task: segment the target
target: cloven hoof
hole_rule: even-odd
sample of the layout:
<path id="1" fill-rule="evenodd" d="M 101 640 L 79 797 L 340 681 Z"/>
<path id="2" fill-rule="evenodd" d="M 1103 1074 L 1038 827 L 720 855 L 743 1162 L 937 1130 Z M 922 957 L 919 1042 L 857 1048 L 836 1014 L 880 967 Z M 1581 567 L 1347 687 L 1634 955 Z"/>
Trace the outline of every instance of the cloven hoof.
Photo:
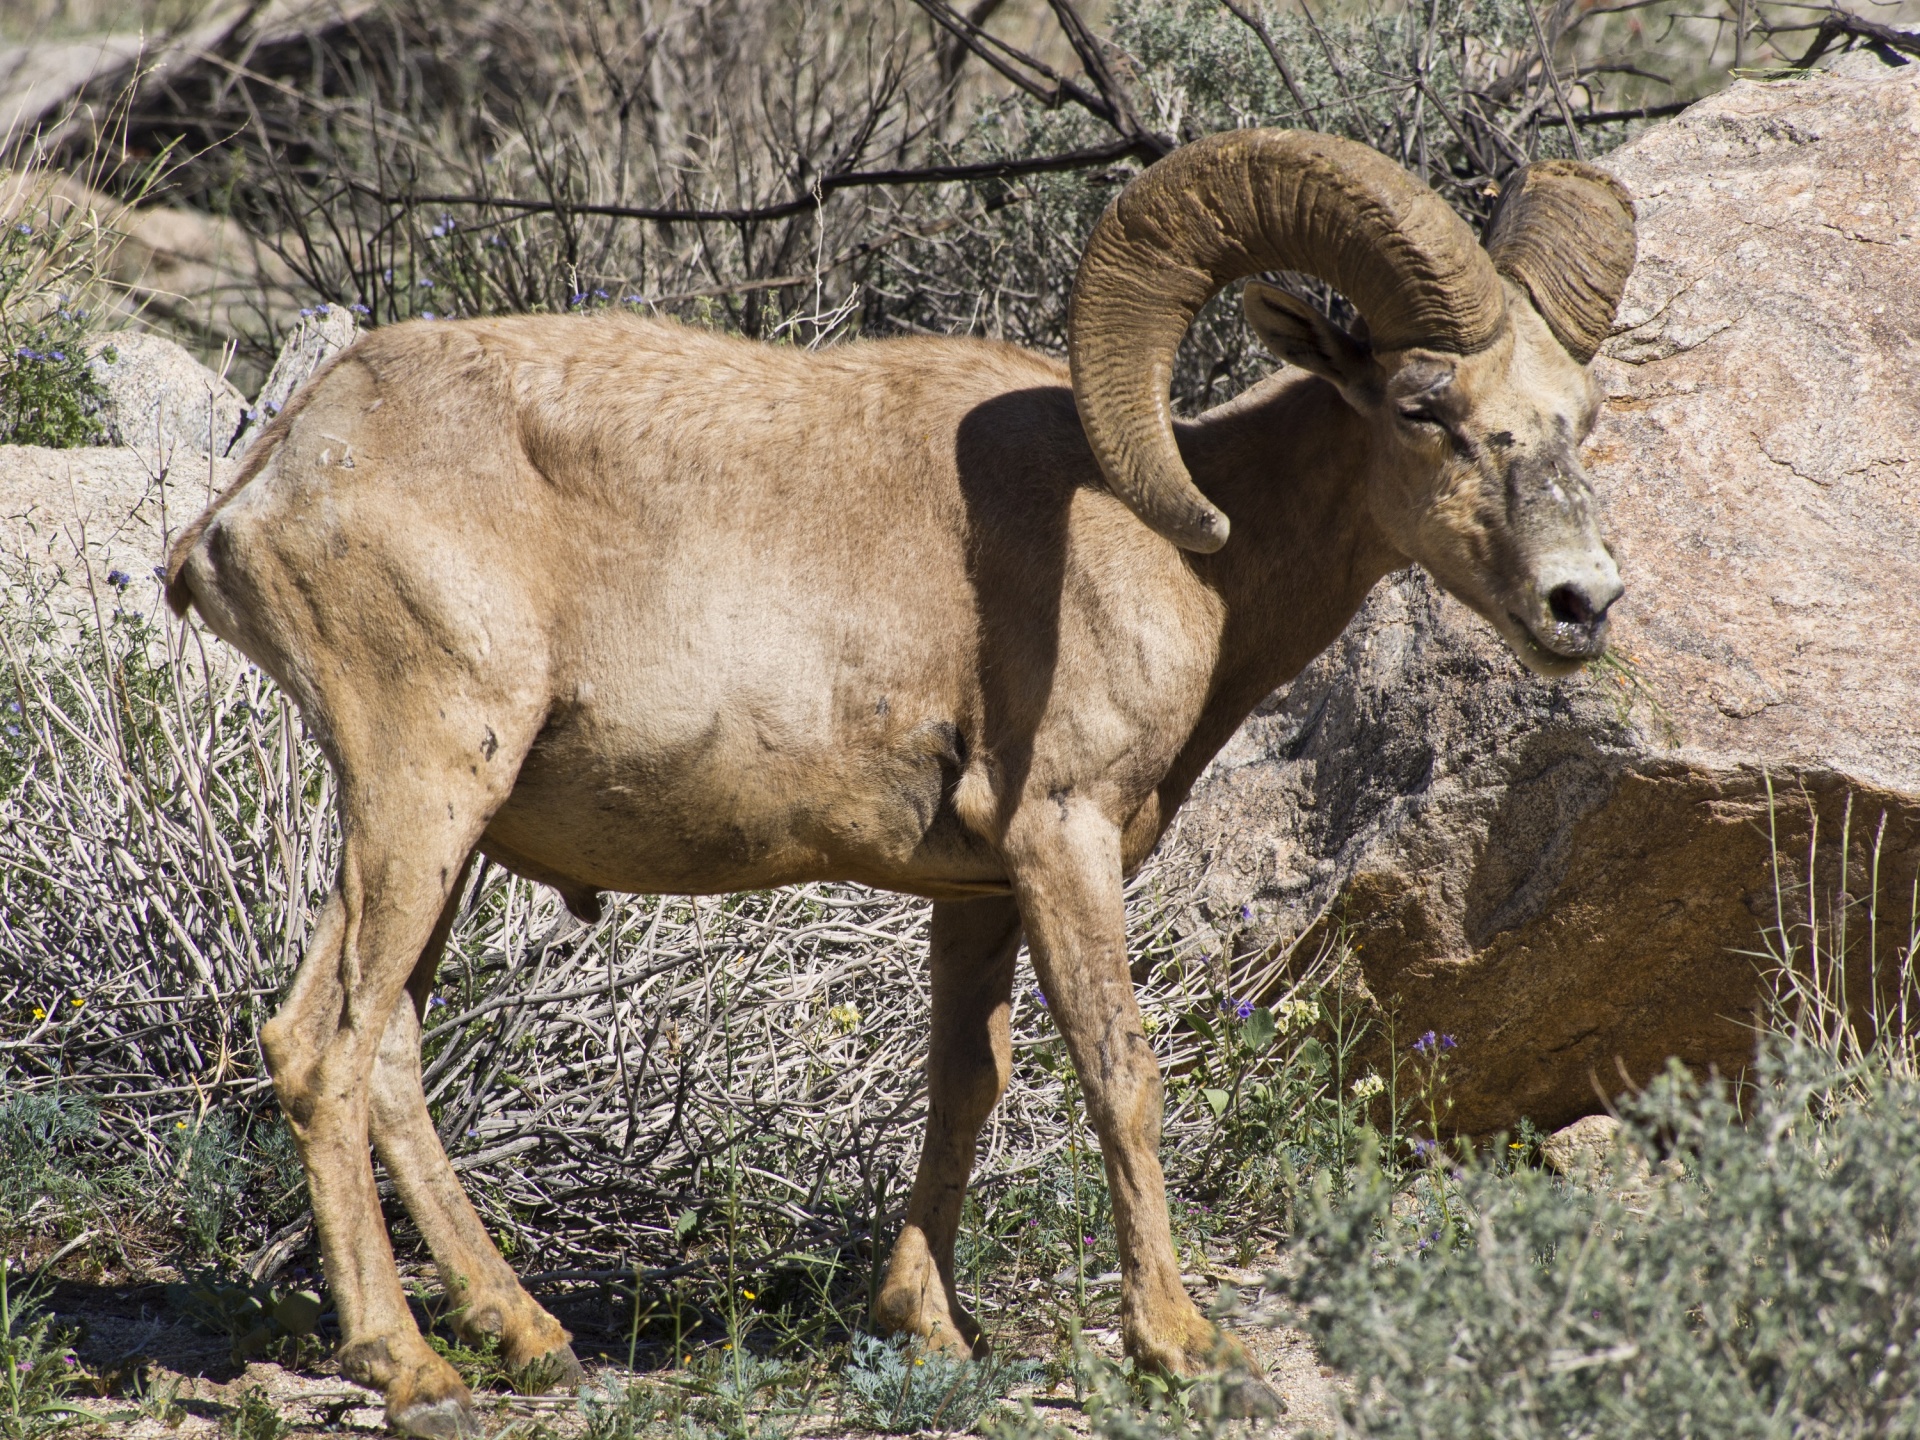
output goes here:
<path id="1" fill-rule="evenodd" d="M 449 1397 L 437 1401 L 416 1403 L 397 1412 L 390 1411 L 387 1417 L 389 1427 L 395 1434 L 429 1440 L 477 1440 L 483 1432 L 477 1417 L 468 1401 L 459 1397 Z"/>
<path id="2" fill-rule="evenodd" d="M 565 1392 L 576 1392 L 585 1379 L 584 1369 L 569 1345 L 563 1344 L 524 1365 L 515 1376 L 516 1386 L 524 1393 L 531 1394 Z"/>

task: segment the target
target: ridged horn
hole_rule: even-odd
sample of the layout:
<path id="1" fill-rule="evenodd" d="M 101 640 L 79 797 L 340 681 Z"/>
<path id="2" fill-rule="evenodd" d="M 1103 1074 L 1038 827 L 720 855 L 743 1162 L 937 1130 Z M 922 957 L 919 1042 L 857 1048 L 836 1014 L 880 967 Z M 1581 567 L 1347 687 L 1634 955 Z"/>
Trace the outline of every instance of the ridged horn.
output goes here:
<path id="1" fill-rule="evenodd" d="M 1190 551 L 1213 552 L 1227 540 L 1228 519 L 1195 488 L 1176 448 L 1169 397 L 1173 355 L 1200 307 L 1232 280 L 1270 269 L 1315 275 L 1341 290 L 1366 320 L 1376 351 L 1421 346 L 1467 354 L 1491 342 L 1504 320 L 1504 297 L 1496 273 L 1468 226 L 1433 192 L 1376 150 L 1336 137 L 1285 130 L 1244 130 L 1213 135 L 1180 148 L 1136 177 L 1105 210 L 1088 241 L 1074 285 L 1069 320 L 1069 348 L 1075 397 L 1086 434 L 1112 489 L 1149 527 Z"/>
<path id="2" fill-rule="evenodd" d="M 1636 254 L 1634 203 L 1621 182 L 1595 166 L 1568 160 L 1549 160 L 1529 165 L 1508 181 L 1488 231 L 1487 249 L 1497 269 L 1524 287 L 1555 337 L 1574 359 L 1587 364 L 1607 336 Z"/>

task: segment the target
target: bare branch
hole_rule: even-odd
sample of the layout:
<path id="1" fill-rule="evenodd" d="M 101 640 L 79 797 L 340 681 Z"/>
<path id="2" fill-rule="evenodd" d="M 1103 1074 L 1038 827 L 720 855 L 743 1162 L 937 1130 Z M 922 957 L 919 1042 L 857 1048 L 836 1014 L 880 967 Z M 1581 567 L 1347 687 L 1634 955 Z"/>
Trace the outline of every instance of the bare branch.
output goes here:
<path id="1" fill-rule="evenodd" d="M 1575 126 L 1608 124 L 1636 120 L 1663 118 L 1679 114 L 1695 104 L 1696 100 L 1685 100 L 1654 105 L 1606 111 L 1573 112 L 1572 121 Z M 1568 121 L 1562 116 L 1541 116 L 1535 123 L 1548 127 L 1565 125 Z"/>
<path id="2" fill-rule="evenodd" d="M 1300 113 L 1304 124 L 1311 129 L 1319 129 L 1313 115 L 1313 107 L 1308 103 L 1281 51 L 1264 22 L 1254 13 L 1232 0 L 1219 0 L 1222 5 L 1253 32 L 1262 44 Z"/>
<path id="3" fill-rule="evenodd" d="M 1150 161 L 1170 152 L 1175 142 L 1145 129 L 1134 113 L 1129 96 L 1112 75 L 1096 38 L 1067 0 L 1049 0 L 1063 32 L 1100 93 L 1093 93 L 1033 56 L 993 36 L 941 0 L 913 0 L 955 39 L 1006 79 L 1050 109 L 1071 102 L 1128 139 L 1131 152 Z"/>
<path id="4" fill-rule="evenodd" d="M 1536 36 L 1543 68 L 1561 116 L 1566 126 L 1577 159 L 1585 161 L 1585 150 L 1557 74 L 1549 43 L 1533 0 L 1526 0 L 1526 8 Z"/>
<path id="5" fill-rule="evenodd" d="M 1920 55 L 1920 34 L 1879 23 L 1834 7 L 1820 24 L 1813 43 L 1792 68 L 1808 69 L 1838 40 L 1844 39 L 1865 41 L 1869 47 L 1883 53 Z M 1802 26 L 1769 28 L 1768 35 L 1808 27 Z"/>
<path id="6" fill-rule="evenodd" d="M 845 189 L 999 179 L 1098 167 L 1140 154 L 1139 142 L 1123 140 L 1108 145 L 1029 159 L 849 172 L 821 177 L 809 192 L 778 203 L 760 207 L 688 208 L 611 205 L 469 194 L 390 194 L 359 181 L 349 182 L 355 190 L 392 207 L 424 204 L 494 208 L 529 214 L 565 214 L 669 223 L 758 223 L 804 214 L 819 209 L 829 194 Z"/>

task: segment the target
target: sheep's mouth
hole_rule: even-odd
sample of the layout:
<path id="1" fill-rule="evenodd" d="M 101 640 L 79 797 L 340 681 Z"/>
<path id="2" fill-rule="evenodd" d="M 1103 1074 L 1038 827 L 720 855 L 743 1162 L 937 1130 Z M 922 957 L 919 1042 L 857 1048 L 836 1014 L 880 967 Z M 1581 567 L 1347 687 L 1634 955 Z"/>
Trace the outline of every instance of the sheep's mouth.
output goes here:
<path id="1" fill-rule="evenodd" d="M 1589 625 L 1558 623 L 1537 629 L 1518 613 L 1508 610 L 1505 639 L 1527 667 L 1541 675 L 1556 678 L 1570 674 L 1605 651 L 1607 624 L 1604 619 Z"/>

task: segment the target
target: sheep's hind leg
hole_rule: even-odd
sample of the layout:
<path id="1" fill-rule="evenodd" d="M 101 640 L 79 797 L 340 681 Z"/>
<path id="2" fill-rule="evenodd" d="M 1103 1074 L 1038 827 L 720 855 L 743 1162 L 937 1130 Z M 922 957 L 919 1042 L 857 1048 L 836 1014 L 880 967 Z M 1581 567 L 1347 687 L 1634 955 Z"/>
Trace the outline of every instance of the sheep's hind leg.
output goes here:
<path id="1" fill-rule="evenodd" d="M 977 1324 L 959 1303 L 954 1280 L 954 1250 L 961 1210 L 975 1154 L 977 1134 L 1004 1091 L 1010 1072 L 1009 1001 L 1020 932 L 1018 912 L 1010 898 L 935 904 L 930 947 L 932 1006 L 928 1067 L 929 1113 L 923 1149 L 903 1228 L 874 1308 L 874 1323 L 885 1331 L 921 1337 L 934 1347 L 956 1354 L 982 1353 L 985 1348 Z"/>
<path id="2" fill-rule="evenodd" d="M 372 1136 L 375 1150 L 432 1253 L 452 1308 L 449 1319 L 464 1341 L 477 1345 L 489 1338 L 497 1340 L 502 1361 L 526 1389 L 574 1389 L 583 1377 L 567 1331 L 524 1290 L 485 1230 L 439 1139 L 424 1097 L 420 1065 L 423 1018 L 443 949 L 457 914 L 472 860 L 470 856 L 408 983 L 408 996 L 395 1006 L 382 1041 L 373 1077 Z"/>
<path id="3" fill-rule="evenodd" d="M 414 1322 L 401 1287 L 375 1186 L 369 1142 L 373 1070 L 395 1006 L 405 1005 L 405 986 L 436 925 L 485 817 L 458 813 L 458 803 L 484 799 L 449 784 L 452 801 L 430 788 L 419 773 L 394 765 L 371 786 L 343 780 L 343 852 L 339 885 L 325 908 L 286 1002 L 261 1031 L 262 1048 L 305 1168 L 326 1277 L 343 1332 L 339 1355 L 342 1374 L 383 1392 L 389 1424 L 400 1433 L 442 1439 L 478 1434 L 467 1387 L 450 1364 L 427 1345 Z"/>

